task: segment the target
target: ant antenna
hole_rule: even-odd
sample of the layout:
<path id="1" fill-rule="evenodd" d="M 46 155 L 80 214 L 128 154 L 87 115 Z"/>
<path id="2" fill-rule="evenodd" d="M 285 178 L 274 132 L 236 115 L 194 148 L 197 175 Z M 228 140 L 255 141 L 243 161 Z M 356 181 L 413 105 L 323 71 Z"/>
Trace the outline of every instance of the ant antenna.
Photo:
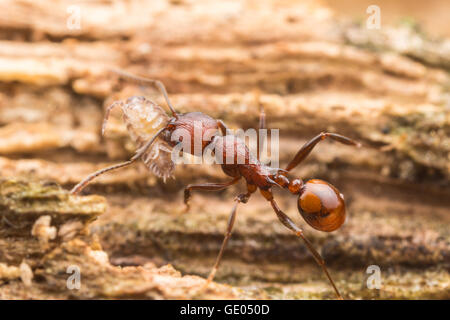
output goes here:
<path id="1" fill-rule="evenodd" d="M 161 81 L 147 78 L 135 75 L 132 74 L 120 69 L 116 68 L 111 68 L 110 70 L 115 73 L 119 75 L 121 77 L 136 81 L 137 82 L 150 83 L 156 85 L 164 97 L 167 104 L 172 113 L 173 116 L 177 119 L 178 119 L 178 115 L 169 98 L 166 89 L 164 85 Z"/>

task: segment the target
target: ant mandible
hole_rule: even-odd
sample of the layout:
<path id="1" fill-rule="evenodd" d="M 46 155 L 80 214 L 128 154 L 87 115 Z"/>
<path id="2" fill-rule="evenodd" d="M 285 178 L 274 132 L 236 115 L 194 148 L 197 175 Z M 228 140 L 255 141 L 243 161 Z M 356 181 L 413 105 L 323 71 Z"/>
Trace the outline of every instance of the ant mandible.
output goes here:
<path id="1" fill-rule="evenodd" d="M 329 138 L 344 144 L 360 147 L 360 143 L 339 134 L 322 132 L 303 145 L 285 169 L 272 168 L 260 162 L 260 146 L 263 142 L 258 139 L 256 158 L 250 151 L 243 140 L 231 134 L 223 121 L 214 119 L 200 112 L 177 113 L 170 100 L 163 84 L 159 81 L 133 75 L 120 70 L 112 70 L 120 76 L 139 82 L 155 84 L 163 95 L 172 115 L 171 119 L 158 105 L 143 97 L 132 97 L 124 101 L 117 101 L 107 108 L 102 129 L 103 135 L 110 111 L 117 106 L 122 106 L 124 120 L 131 137 L 138 146 L 136 154 L 128 161 L 99 170 L 88 176 L 71 190 L 71 194 L 77 194 L 96 177 L 106 172 L 129 165 L 140 159 L 157 175 L 165 179 L 173 174 L 174 165 L 169 155 L 172 147 L 183 140 L 172 140 L 172 133 L 181 128 L 191 134 L 190 148 L 184 148 L 183 151 L 194 155 L 194 122 L 201 122 L 202 134 L 202 151 L 213 144 L 216 151 L 220 150 L 223 158 L 221 164 L 223 172 L 232 178 L 230 182 L 190 184 L 184 190 L 184 202 L 188 210 L 192 190 L 219 191 L 236 184 L 242 177 L 246 180 L 247 192 L 238 195 L 229 217 L 227 229 L 219 252 L 214 265 L 207 279 L 207 285 L 213 280 L 220 263 L 224 251 L 230 237 L 236 217 L 238 203 L 247 203 L 252 194 L 258 190 L 271 205 L 278 218 L 283 225 L 303 240 L 316 261 L 320 265 L 339 299 L 343 299 L 325 266 L 325 261 L 297 225 L 280 209 L 273 196 L 272 185 L 287 190 L 298 197 L 297 202 L 298 210 L 307 223 L 315 229 L 328 232 L 338 229 L 346 219 L 344 196 L 333 186 L 324 180 L 312 179 L 304 183 L 299 177 L 289 181 L 287 173 L 300 164 L 320 141 Z M 259 129 L 266 129 L 264 109 L 260 111 Z M 229 161 L 230 153 L 234 159 Z M 239 157 L 245 161 L 238 161 Z M 218 134 L 219 129 L 223 135 Z"/>

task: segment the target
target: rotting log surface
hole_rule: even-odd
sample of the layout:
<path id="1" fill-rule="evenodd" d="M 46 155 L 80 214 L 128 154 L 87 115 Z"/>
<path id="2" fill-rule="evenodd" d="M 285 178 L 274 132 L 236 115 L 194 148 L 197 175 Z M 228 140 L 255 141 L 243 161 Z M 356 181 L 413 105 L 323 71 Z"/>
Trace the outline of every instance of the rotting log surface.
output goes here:
<path id="1" fill-rule="evenodd" d="M 84 4 L 81 30 L 66 29 L 66 1 L 3 1 L 0 8 L 9 18 L 0 20 L 0 177 L 19 179 L 15 187 L 30 186 L 32 200 L 41 191 L 47 196 L 35 203 L 51 201 L 74 208 L 68 196 L 61 189 L 35 181 L 52 181 L 69 188 L 94 170 L 129 157 L 134 151 L 118 112 L 112 114 L 105 139 L 99 135 L 104 108 L 116 99 L 144 94 L 164 106 L 156 91 L 120 80 L 107 69 L 117 67 L 164 81 L 178 111 L 201 111 L 223 120 L 233 128 L 256 127 L 260 105 L 266 108 L 268 127 L 280 129 L 280 164 L 286 164 L 305 141 L 323 130 L 342 133 L 364 143 L 360 150 L 324 141 L 293 174 L 306 179 L 313 177 L 329 180 L 345 194 L 349 218 L 343 228 L 329 235 L 314 231 L 299 219 L 294 197 L 275 191 L 282 208 L 301 225 L 324 256 L 345 295 L 351 298 L 449 298 L 450 260 L 450 109 L 448 39 L 430 39 L 410 28 L 392 26 L 377 33 L 336 18 L 330 10 L 312 0 L 300 5 L 293 2 L 257 1 L 230 2 L 220 6 L 209 1 L 153 1 L 143 4 L 139 1 L 90 3 Z M 100 177 L 84 193 L 104 195 L 109 209 L 90 225 L 91 215 L 82 216 L 85 207 L 79 205 L 74 214 L 87 230 L 70 240 L 52 239 L 40 241 L 30 234 L 34 222 L 41 216 L 51 215 L 51 225 L 59 228 L 74 217 L 60 214 L 60 206 L 34 212 L 19 209 L 28 196 L 17 196 L 15 205 L 3 182 L 0 202 L 4 219 L 0 231 L 0 262 L 13 269 L 25 260 L 40 281 L 25 289 L 19 270 L 3 269 L 16 277 L 0 283 L 0 298 L 69 297 L 75 293 L 63 291 L 51 294 L 45 290 L 63 286 L 65 277 L 55 278 L 72 258 L 88 266 L 91 285 L 74 295 L 79 298 L 100 297 L 125 297 L 137 279 L 150 279 L 158 271 L 170 277 L 177 271 L 156 268 L 169 263 L 184 274 L 207 275 L 219 248 L 233 198 L 244 185 L 218 193 L 193 194 L 191 213 L 182 214 L 182 187 L 189 183 L 226 180 L 217 166 L 177 166 L 176 179 L 164 184 L 138 164 Z M 242 288 L 240 294 L 221 287 L 208 298 L 255 296 L 275 298 L 333 298 L 332 291 L 303 245 L 280 225 L 268 204 L 257 195 L 240 207 L 235 229 L 216 280 Z M 162 294 L 156 280 L 138 286 L 128 297 L 157 298 L 196 297 L 178 275 Z M 107 287 L 111 278 L 105 277 L 100 292 L 90 254 L 93 234 L 111 261 L 100 266 L 113 272 L 113 278 L 125 279 L 117 294 Z M 366 267 L 373 264 L 381 266 L 383 286 L 380 291 L 365 289 Z M 100 9 L 105 14 L 102 22 L 95 18 Z M 131 267 L 119 271 L 115 265 Z"/>
<path id="2" fill-rule="evenodd" d="M 35 299 L 88 298 L 193 299 L 231 299 L 244 296 L 230 287 L 214 284 L 204 290 L 205 280 L 195 276 L 182 276 L 169 265 L 159 268 L 150 262 L 138 267 L 134 266 L 122 268 L 111 264 L 107 253 L 103 251 L 96 235 L 91 235 L 87 227 L 91 221 L 106 211 L 106 200 L 100 196 L 74 196 L 55 185 L 22 182 L 13 180 L 5 180 L 0 183 L 2 225 L 1 230 L 0 299 L 31 298 Z M 70 277 L 77 269 L 82 276 L 78 290 L 69 287 Z M 42 217 L 51 217 L 47 223 L 42 223 Z"/>

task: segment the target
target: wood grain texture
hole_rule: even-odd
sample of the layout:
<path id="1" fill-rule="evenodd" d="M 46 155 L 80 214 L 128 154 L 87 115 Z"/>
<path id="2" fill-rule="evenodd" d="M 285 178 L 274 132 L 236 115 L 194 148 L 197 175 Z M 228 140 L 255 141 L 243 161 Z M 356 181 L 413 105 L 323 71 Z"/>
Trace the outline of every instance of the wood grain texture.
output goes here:
<path id="1" fill-rule="evenodd" d="M 363 143 L 360 150 L 327 141 L 320 144 L 303 164 L 292 172 L 293 177 L 327 179 L 345 195 L 349 218 L 340 230 L 327 235 L 311 229 L 299 216 L 294 196 L 276 191 L 275 195 L 283 210 L 305 228 L 305 233 L 322 253 L 345 296 L 352 298 L 449 298 L 450 218 L 450 88 L 448 39 L 434 39 L 411 27 L 390 25 L 377 32 L 341 18 L 318 1 L 206 1 L 108 1 L 80 3 L 82 11 L 81 29 L 67 29 L 68 8 L 72 1 L 19 1 L 2 1 L 0 25 L 0 176 L 7 181 L 17 181 L 33 190 L 42 190 L 42 183 L 50 181 L 63 187 L 54 189 L 63 208 L 69 199 L 65 192 L 91 172 L 129 158 L 136 151 L 118 109 L 112 112 L 105 137 L 100 136 L 104 109 L 114 101 L 141 94 L 167 109 L 163 99 L 154 88 L 133 84 L 110 72 L 111 68 L 121 68 L 140 75 L 164 81 L 173 104 L 180 112 L 199 111 L 222 120 L 232 128 L 256 128 L 260 109 L 264 105 L 268 127 L 280 130 L 280 165 L 285 166 L 305 142 L 322 131 L 338 132 Z M 80 220 L 90 235 L 78 235 L 66 241 L 48 240 L 44 251 L 30 229 L 42 213 L 16 216 L 4 204 L 9 198 L 0 192 L 0 213 L 13 225 L 24 223 L 28 228 L 14 242 L 7 239 L 14 233 L 7 221 L 0 226 L 0 298 L 67 298 L 71 293 L 53 290 L 66 280 L 56 277 L 71 260 L 86 266 L 91 285 L 76 297 L 125 298 L 195 298 L 202 279 L 209 272 L 221 243 L 233 197 L 246 188 L 243 184 L 217 193 L 193 193 L 191 213 L 181 214 L 183 187 L 190 183 L 227 181 L 219 166 L 179 165 L 175 171 L 175 179 L 165 183 L 150 173 L 141 162 L 98 178 L 83 193 L 104 195 L 100 202 L 109 204 L 95 222 L 80 219 L 79 207 L 74 218 Z M 231 288 L 215 284 L 202 298 L 266 297 L 271 298 L 333 298 L 332 291 L 302 244 L 283 228 L 263 197 L 256 196 L 239 210 L 235 229 L 215 280 L 235 286 Z M 19 265 L 31 251 L 35 257 L 25 260 L 40 280 L 26 290 L 20 278 Z M 366 289 L 367 265 L 380 265 L 383 279 L 382 291 Z M 109 260 L 99 263 L 110 275 L 99 278 L 92 253 L 99 246 Z M 59 209 L 48 209 L 53 222 L 41 228 L 60 227 L 67 221 L 59 219 Z M 114 276 L 124 283 L 115 289 L 109 286 Z M 160 285 L 168 278 L 169 287 Z M 160 284 L 157 275 L 166 276 Z"/>

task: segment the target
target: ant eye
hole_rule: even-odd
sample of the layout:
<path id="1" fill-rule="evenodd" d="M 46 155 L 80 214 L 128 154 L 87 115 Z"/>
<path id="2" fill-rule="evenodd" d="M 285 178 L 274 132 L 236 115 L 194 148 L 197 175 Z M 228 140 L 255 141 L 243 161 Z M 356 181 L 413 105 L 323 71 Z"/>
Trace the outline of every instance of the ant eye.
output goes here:
<path id="1" fill-rule="evenodd" d="M 321 231 L 330 232 L 339 228 L 345 222 L 345 206 L 343 197 L 335 187 L 325 181 L 317 179 L 313 179 L 308 181 L 304 186 L 298 198 L 298 209 L 301 214 L 307 223 L 314 228 Z"/>

